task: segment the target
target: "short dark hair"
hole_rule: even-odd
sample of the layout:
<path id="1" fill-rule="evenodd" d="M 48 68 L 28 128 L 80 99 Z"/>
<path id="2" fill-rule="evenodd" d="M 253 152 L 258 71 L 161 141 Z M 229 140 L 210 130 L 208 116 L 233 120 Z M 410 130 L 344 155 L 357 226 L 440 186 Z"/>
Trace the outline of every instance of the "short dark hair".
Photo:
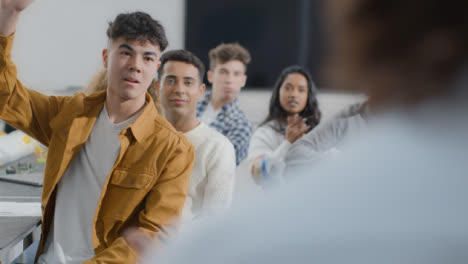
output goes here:
<path id="1" fill-rule="evenodd" d="M 159 67 L 157 71 L 157 77 L 159 80 L 164 70 L 164 66 L 167 62 L 171 61 L 175 61 L 182 62 L 193 65 L 194 66 L 198 69 L 200 82 L 201 83 L 203 82 L 203 78 L 205 73 L 205 67 L 202 61 L 195 55 L 189 51 L 180 49 L 181 50 L 172 50 L 165 53 L 161 56 L 160 61 L 161 62 Z"/>
<path id="2" fill-rule="evenodd" d="M 321 113 L 318 106 L 317 95 L 317 89 L 310 75 L 306 70 L 299 66 L 296 65 L 285 68 L 281 73 L 277 80 L 273 89 L 269 107 L 269 112 L 267 118 L 260 124 L 263 125 L 273 120 L 279 121 L 277 126 L 273 126 L 273 130 L 274 129 L 279 132 L 284 134 L 287 128 L 281 124 L 281 121 L 287 120 L 288 113 L 281 107 L 280 100 L 280 89 L 287 76 L 291 74 L 297 73 L 302 75 L 307 79 L 308 96 L 306 105 L 302 111 L 298 114 L 302 117 L 307 117 L 307 120 L 305 122 L 309 127 L 309 129 L 312 129 L 319 124 L 321 117 Z"/>
<path id="3" fill-rule="evenodd" d="M 210 70 L 214 70 L 214 69 L 218 63 L 222 64 L 226 63 L 230 61 L 237 60 L 243 63 L 246 69 L 251 60 L 251 57 L 249 51 L 238 43 L 229 43 L 227 44 L 223 43 L 212 49 L 209 52 L 210 66 Z"/>
<path id="4" fill-rule="evenodd" d="M 159 21 L 153 19 L 149 14 L 142 12 L 134 12 L 132 13 L 122 13 L 117 16 L 113 22 L 109 22 L 109 26 L 107 30 L 107 35 L 110 40 L 114 40 L 120 37 L 123 37 L 127 40 L 131 40 L 148 41 L 154 45 L 158 46 L 162 53 L 167 48 L 168 42 L 164 28 Z"/>

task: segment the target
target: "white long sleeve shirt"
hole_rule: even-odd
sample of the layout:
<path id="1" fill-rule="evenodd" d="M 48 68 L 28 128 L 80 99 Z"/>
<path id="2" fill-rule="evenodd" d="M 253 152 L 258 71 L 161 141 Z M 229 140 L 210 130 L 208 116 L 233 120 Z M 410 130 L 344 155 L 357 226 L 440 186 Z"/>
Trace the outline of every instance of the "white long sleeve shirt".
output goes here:
<path id="1" fill-rule="evenodd" d="M 182 215 L 182 221 L 184 224 L 203 215 L 211 214 L 229 208 L 231 204 L 235 181 L 236 159 L 234 147 L 228 139 L 223 135 L 201 122 L 197 127 L 185 133 L 185 135 L 195 148 L 195 159 L 192 171 L 188 193 Z"/>
<path id="2" fill-rule="evenodd" d="M 277 121 L 270 121 L 256 129 L 251 139 L 248 157 L 249 167 L 253 168 L 253 177 L 262 178 L 259 182 L 263 182 L 263 178 L 268 178 L 273 177 L 279 179 L 285 166 L 285 157 L 291 147 L 291 143 L 285 138 L 285 135 L 274 129 Z M 256 159 L 260 156 L 264 157 L 261 159 Z"/>

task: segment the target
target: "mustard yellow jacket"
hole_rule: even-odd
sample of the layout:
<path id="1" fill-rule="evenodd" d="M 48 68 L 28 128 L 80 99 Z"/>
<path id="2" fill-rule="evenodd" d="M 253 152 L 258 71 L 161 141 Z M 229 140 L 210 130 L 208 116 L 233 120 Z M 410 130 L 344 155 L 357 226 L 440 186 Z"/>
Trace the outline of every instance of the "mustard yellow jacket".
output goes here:
<path id="1" fill-rule="evenodd" d="M 180 215 L 184 204 L 194 158 L 193 147 L 182 134 L 178 132 L 163 118 L 156 112 L 152 99 L 146 94 L 148 103 L 138 118 L 128 127 L 123 130 L 119 136 L 121 147 L 120 153 L 105 183 L 94 217 L 92 238 L 96 256 L 85 263 L 136 263 L 136 256 L 121 236 L 121 232 L 128 227 L 137 227 L 146 233 L 152 235 L 161 240 L 165 240 L 175 221 Z M 26 89 L 17 79 L 16 68 L 10 57 L 14 35 L 7 37 L 0 37 L 0 118 L 31 136 L 49 148 L 42 194 L 42 235 L 36 259 L 42 252 L 54 215 L 57 184 L 72 160 L 78 153 L 86 141 L 93 127 L 95 121 L 104 104 L 107 93 L 103 92 L 87 96 L 81 92 L 71 96 L 46 96 L 33 90 Z"/>

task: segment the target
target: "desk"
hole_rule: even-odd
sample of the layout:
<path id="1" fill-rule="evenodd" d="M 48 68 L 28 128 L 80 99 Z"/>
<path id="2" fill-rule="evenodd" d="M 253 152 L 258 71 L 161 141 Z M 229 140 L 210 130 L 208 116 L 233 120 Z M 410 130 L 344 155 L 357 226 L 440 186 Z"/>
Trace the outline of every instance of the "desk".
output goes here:
<path id="1" fill-rule="evenodd" d="M 42 187 L 21 184 L 4 181 L 0 181 L 0 201 L 26 202 L 41 202 L 41 197 Z"/>
<path id="2" fill-rule="evenodd" d="M 16 258 L 21 252 L 18 252 L 17 248 L 20 243 L 23 242 L 23 246 L 22 250 L 26 249 L 33 241 L 32 235 L 34 231 L 39 229 L 41 217 L 39 216 L 0 216 L 0 260 L 2 264 L 8 264 Z M 40 203 L 41 197 L 42 187 L 21 184 L 3 181 L 0 181 L 0 202 L 36 202 Z"/>
<path id="3" fill-rule="evenodd" d="M 22 216 L 23 217 L 0 217 L 0 260 L 2 264 L 4 263 L 7 264 L 15 259 L 18 256 L 10 255 L 10 251 L 21 242 L 24 242 L 23 246 L 23 250 L 27 248 L 33 241 L 32 236 L 33 231 L 39 228 L 40 224 L 40 217 L 34 216 L 30 216 L 26 217 Z"/>

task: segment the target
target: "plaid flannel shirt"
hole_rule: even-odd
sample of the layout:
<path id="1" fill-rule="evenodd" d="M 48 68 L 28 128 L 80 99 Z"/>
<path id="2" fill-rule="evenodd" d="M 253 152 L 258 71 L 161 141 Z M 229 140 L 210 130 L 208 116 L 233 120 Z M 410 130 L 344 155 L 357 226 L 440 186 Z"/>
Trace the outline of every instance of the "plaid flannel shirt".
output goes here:
<path id="1" fill-rule="evenodd" d="M 216 118 L 217 119 L 208 125 L 226 136 L 234 146 L 236 153 L 236 164 L 239 165 L 242 160 L 246 158 L 251 136 L 253 132 L 253 125 L 247 118 L 244 112 L 240 108 L 237 97 L 232 103 L 227 104 L 222 107 Z M 209 103 L 211 98 L 211 91 L 205 93 L 204 98 L 198 102 L 197 109 L 197 119 L 202 115 Z"/>

